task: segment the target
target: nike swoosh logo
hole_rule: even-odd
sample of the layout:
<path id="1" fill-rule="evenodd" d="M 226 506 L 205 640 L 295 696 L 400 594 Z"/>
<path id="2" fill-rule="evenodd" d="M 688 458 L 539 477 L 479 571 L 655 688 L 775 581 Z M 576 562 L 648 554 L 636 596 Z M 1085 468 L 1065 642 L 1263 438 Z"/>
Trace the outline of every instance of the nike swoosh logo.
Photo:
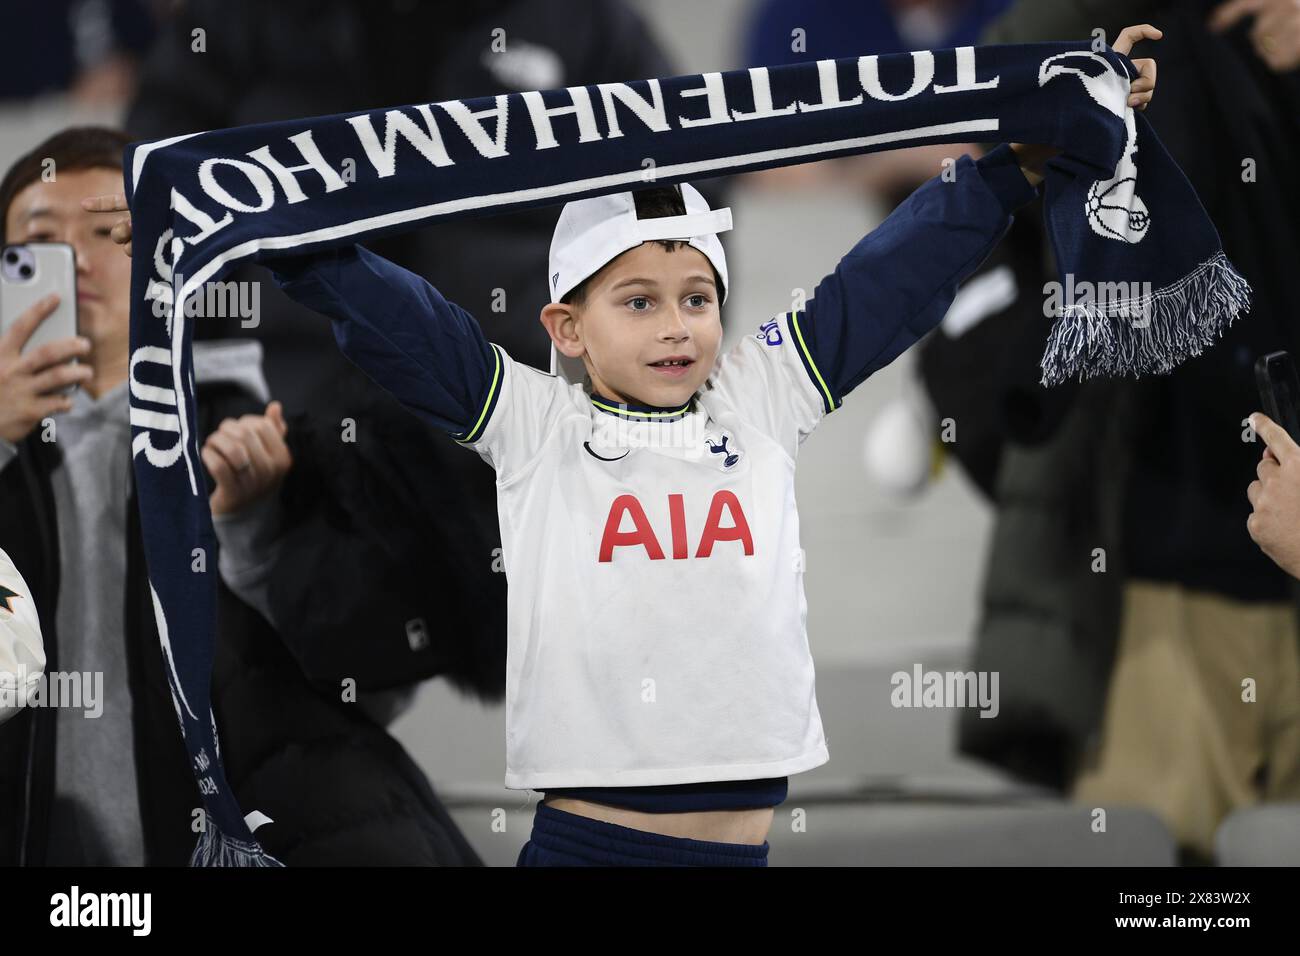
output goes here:
<path id="1" fill-rule="evenodd" d="M 584 442 L 584 447 L 589 454 L 598 459 L 604 461 L 617 461 L 626 456 L 631 451 L 629 449 L 619 456 L 612 458 L 608 458 L 598 455 L 592 450 L 589 442 Z"/>

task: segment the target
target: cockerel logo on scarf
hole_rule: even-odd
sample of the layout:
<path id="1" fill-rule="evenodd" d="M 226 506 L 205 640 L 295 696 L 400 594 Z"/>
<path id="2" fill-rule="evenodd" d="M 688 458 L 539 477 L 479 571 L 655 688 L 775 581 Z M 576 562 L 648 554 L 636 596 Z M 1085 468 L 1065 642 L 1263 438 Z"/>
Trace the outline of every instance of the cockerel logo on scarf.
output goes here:
<path id="1" fill-rule="evenodd" d="M 1084 212 L 1093 231 L 1101 237 L 1132 243 L 1141 242 L 1150 227 L 1150 215 L 1144 202 L 1135 194 L 1137 170 L 1133 158 L 1137 151 L 1137 133 L 1133 111 L 1127 108 L 1128 76 L 1119 84 L 1113 82 L 1116 74 L 1109 60 L 1099 54 L 1086 51 L 1069 51 L 1049 58 L 1041 64 L 1039 75 L 1040 87 L 1059 75 L 1068 74 L 1077 76 L 1093 100 L 1125 121 L 1127 137 L 1124 152 L 1111 178 L 1094 182 L 1088 191 Z M 1063 65 L 1066 60 L 1092 63 L 1102 72 L 1092 73 L 1077 66 Z"/>

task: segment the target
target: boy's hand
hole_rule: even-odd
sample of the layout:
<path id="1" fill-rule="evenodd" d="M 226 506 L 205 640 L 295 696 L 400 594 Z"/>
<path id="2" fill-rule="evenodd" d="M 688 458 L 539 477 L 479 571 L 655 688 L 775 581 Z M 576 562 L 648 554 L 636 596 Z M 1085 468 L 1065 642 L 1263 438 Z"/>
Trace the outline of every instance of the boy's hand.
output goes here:
<path id="1" fill-rule="evenodd" d="M 1247 495 L 1253 510 L 1247 521 L 1248 533 L 1266 555 L 1285 571 L 1295 577 L 1300 577 L 1300 449 L 1284 428 L 1262 413 L 1256 412 L 1250 416 L 1251 426 L 1267 445 L 1257 469 L 1258 478 L 1247 487 Z"/>
<path id="2" fill-rule="evenodd" d="M 1132 81 L 1128 103 L 1129 107 L 1143 111 L 1152 99 L 1156 82 L 1156 62 L 1154 58 L 1143 58 L 1130 61 L 1139 71 L 1139 76 Z M 1124 28 L 1112 46 L 1115 51 L 1128 56 L 1134 44 L 1146 39 L 1159 40 L 1163 34 L 1159 29 L 1148 23 Z"/>
<path id="3" fill-rule="evenodd" d="M 1059 153 L 1059 149 L 1046 144 L 1029 144 L 1011 143 L 1011 148 L 1017 155 L 1019 164 L 1030 184 L 1036 186 L 1043 181 L 1046 162 Z M 1131 60 L 1140 73 L 1131 83 L 1128 107 L 1144 111 L 1153 98 L 1156 81 L 1156 61 L 1152 58 Z M 1124 28 L 1112 46 L 1114 50 L 1127 56 L 1135 43 L 1145 39 L 1159 40 L 1163 32 L 1148 23 Z"/>
<path id="4" fill-rule="evenodd" d="M 271 401 L 263 415 L 246 414 L 238 419 L 228 418 L 208 437 L 201 452 L 202 459 L 217 485 L 209 497 L 212 514 L 217 515 L 238 511 L 273 491 L 292 467 L 292 458 L 284 438 L 287 432 L 280 401 Z"/>
<path id="5" fill-rule="evenodd" d="M 81 204 L 83 209 L 94 212 L 112 213 L 126 211 L 128 215 L 117 220 L 111 228 L 110 237 L 116 243 L 124 246 L 124 251 L 130 257 L 132 253 L 132 223 L 126 198 L 123 194 L 111 194 L 83 199 Z"/>

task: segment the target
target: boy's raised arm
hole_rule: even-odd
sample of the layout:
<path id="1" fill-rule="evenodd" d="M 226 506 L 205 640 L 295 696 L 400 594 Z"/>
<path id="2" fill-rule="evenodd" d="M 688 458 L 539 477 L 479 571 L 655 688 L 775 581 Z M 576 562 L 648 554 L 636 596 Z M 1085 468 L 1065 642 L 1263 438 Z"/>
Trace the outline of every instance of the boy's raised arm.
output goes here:
<path id="1" fill-rule="evenodd" d="M 276 282 L 291 298 L 333 319 L 334 335 L 343 353 L 399 401 L 457 439 L 472 439 L 499 371 L 498 358 L 474 317 L 444 297 L 427 280 L 357 245 L 305 255 L 277 259 L 268 263 Z"/>
<path id="2" fill-rule="evenodd" d="M 977 161 L 963 155 L 956 161 L 952 180 L 937 176 L 922 185 L 841 259 L 835 270 L 820 281 L 803 311 L 794 315 L 810 364 L 814 367 L 827 412 L 839 407 L 845 395 L 876 371 L 886 365 L 939 324 L 954 299 L 958 286 L 980 266 L 1010 226 L 1012 212 L 1034 199 L 1036 192 L 1018 165 L 1017 155 L 1004 143 Z"/>

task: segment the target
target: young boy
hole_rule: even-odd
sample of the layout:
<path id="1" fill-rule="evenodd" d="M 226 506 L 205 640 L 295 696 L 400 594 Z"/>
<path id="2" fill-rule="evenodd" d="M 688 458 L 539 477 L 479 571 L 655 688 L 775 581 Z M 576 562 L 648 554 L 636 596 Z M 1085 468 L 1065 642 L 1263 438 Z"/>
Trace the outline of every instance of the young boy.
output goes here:
<path id="1" fill-rule="evenodd" d="M 288 295 L 332 318 L 342 351 L 403 402 L 495 467 L 508 596 L 507 787 L 546 791 L 521 863 L 765 863 L 773 808 L 786 798 L 786 777 L 828 761 L 808 645 L 794 476 L 799 446 L 846 394 L 939 323 L 963 278 L 981 263 L 1006 230 L 1011 213 L 1036 195 L 1009 146 L 1002 146 L 977 162 L 962 156 L 953 182 L 931 179 L 849 253 L 802 310 L 776 315 L 719 358 L 728 271 L 717 232 L 729 228 L 729 210 L 711 211 L 689 184 L 586 199 L 565 205 L 556 228 L 547 277 L 554 299 L 541 313 L 562 370 L 580 360 L 589 386 L 519 364 L 484 338 L 475 320 L 422 279 L 359 247 L 271 263 Z"/>
<path id="2" fill-rule="evenodd" d="M 962 156 L 951 179 L 930 179 L 846 255 L 803 307 L 770 318 L 720 358 L 721 305 L 730 291 L 725 256 L 716 234 L 730 228 L 729 210 L 713 211 L 689 184 L 578 200 L 565 205 L 553 236 L 547 282 L 553 298 L 540 315 L 554 345 L 552 375 L 519 364 L 484 337 L 476 321 L 424 280 L 358 246 L 272 261 L 276 279 L 293 298 L 331 317 L 343 352 L 408 407 L 481 455 L 496 470 L 503 553 L 508 580 L 507 787 L 546 792 L 518 864 L 765 865 L 774 810 L 786 797 L 787 777 L 827 762 L 808 643 L 794 475 L 799 446 L 846 394 L 940 323 L 961 281 L 978 267 L 1009 227 L 1011 212 L 1033 199 L 1050 148 L 1001 145 L 978 161 Z M 1150 61 L 1138 61 L 1144 77 L 1134 83 L 1130 105 L 1143 108 L 1155 83 Z M 1130 28 L 1114 47 L 1126 53 L 1144 28 Z"/>

